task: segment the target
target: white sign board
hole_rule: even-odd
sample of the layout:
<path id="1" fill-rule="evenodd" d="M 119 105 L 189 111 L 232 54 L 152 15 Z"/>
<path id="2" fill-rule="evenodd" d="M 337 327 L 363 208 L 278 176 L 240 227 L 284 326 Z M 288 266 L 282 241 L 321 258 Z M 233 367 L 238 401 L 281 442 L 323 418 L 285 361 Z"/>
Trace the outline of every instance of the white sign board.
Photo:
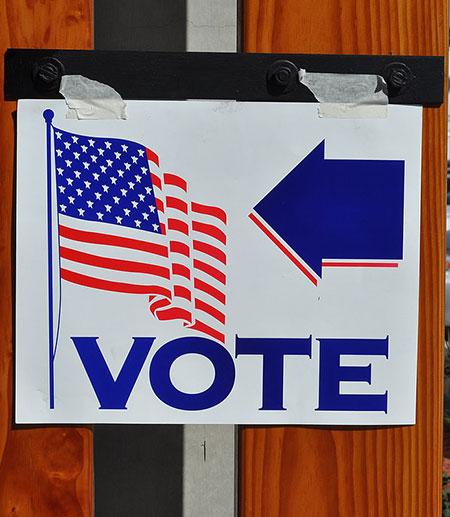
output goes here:
<path id="1" fill-rule="evenodd" d="M 418 307 L 421 141 L 421 107 L 389 106 L 386 119 L 319 119 L 317 104 L 167 101 L 128 102 L 128 120 L 68 120 L 64 101 L 27 101 L 19 101 L 18 116 L 16 290 L 16 422 L 21 423 L 162 423 L 411 424 L 415 422 Z"/>

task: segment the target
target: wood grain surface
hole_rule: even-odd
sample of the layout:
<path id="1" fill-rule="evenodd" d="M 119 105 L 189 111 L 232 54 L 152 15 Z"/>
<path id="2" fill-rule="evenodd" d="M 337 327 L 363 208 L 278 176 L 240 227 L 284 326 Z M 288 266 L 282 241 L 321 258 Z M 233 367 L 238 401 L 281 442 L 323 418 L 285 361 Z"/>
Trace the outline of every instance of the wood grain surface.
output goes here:
<path id="1" fill-rule="evenodd" d="M 25 428 L 13 426 L 13 302 L 14 246 L 13 242 L 14 208 L 14 156 L 15 148 L 14 115 L 16 103 L 3 101 L 3 92 L 0 97 L 0 330 L 0 516 L 41 517 L 75 517 L 92 515 L 92 434 L 89 429 L 72 427 Z M 85 49 L 92 48 L 92 0 L 0 0 L 0 50 L 2 57 L 7 47 L 54 48 L 72 48 Z M 0 84 L 3 85 L 3 62 L 0 68 Z"/>
<path id="2" fill-rule="evenodd" d="M 422 199 L 418 383 L 417 422 L 416 426 L 383 428 L 248 427 L 241 430 L 240 467 L 240 516 L 367 517 L 371 516 L 432 517 L 441 515 L 443 370 L 445 221 L 447 106 L 424 110 L 423 137 Z M 244 50 L 251 52 L 448 55 L 448 29 L 447 2 L 441 0 L 244 0 Z"/>

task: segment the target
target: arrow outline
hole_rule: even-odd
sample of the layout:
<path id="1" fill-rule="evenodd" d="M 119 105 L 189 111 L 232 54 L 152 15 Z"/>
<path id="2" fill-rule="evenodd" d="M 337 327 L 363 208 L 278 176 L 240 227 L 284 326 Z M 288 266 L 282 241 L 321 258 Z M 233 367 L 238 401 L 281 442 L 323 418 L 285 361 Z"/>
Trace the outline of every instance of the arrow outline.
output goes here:
<path id="1" fill-rule="evenodd" d="M 250 219 L 289 260 L 316 286 L 318 285 L 318 280 L 322 278 L 287 243 L 255 209 L 248 216 Z M 338 267 L 342 268 L 346 267 L 361 268 L 399 268 L 399 263 L 403 260 L 403 256 L 392 261 L 380 259 L 367 259 L 363 260 L 359 259 L 349 259 L 322 258 L 322 268 L 329 267 Z M 326 160 L 325 155 L 325 138 L 320 143 L 313 148 L 286 177 L 292 172 L 306 159 L 320 148 L 323 148 L 323 159 Z M 403 163 L 403 194 L 402 203 L 404 207 L 404 160 L 395 160 Z M 336 159 L 328 159 L 328 161 L 340 161 Z M 402 224 L 404 225 L 404 214 L 403 212 Z M 402 230 L 402 243 L 403 241 L 403 228 Z M 272 190 L 278 186 L 277 183 Z M 370 160 L 361 160 L 365 162 Z M 266 196 L 270 194 L 271 190 Z"/>

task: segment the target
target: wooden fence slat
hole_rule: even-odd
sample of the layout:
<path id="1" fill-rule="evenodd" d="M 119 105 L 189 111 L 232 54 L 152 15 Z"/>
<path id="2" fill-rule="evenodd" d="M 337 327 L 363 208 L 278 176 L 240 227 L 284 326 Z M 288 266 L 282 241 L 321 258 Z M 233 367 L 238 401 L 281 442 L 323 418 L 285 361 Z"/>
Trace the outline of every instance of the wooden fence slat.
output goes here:
<path id="1" fill-rule="evenodd" d="M 87 517 L 93 514 L 92 481 L 92 432 L 86 428 L 68 427 L 26 428 L 13 426 L 13 296 L 14 254 L 13 232 L 15 203 L 14 198 L 14 168 L 15 136 L 13 115 L 17 103 L 4 102 L 2 94 L 0 100 L 0 346 L 0 516 L 16 515 L 22 517 Z M 92 48 L 92 0 L 0 0 L 0 52 L 2 57 L 8 47 L 53 48 L 72 48 L 85 49 Z M 3 63 L 0 67 L 0 84 L 3 85 Z"/>
<path id="2" fill-rule="evenodd" d="M 447 105 L 438 108 L 429 108 L 424 110 L 423 137 L 422 201 L 417 425 L 409 427 L 350 429 L 302 427 L 247 427 L 241 429 L 240 488 L 241 517 L 260 516 L 308 516 L 353 517 L 408 516 L 429 517 L 441 515 L 443 370 L 445 221 Z M 447 1 L 440 0 L 244 0 L 244 50 L 250 52 L 276 52 L 435 55 L 448 55 L 448 26 Z"/>

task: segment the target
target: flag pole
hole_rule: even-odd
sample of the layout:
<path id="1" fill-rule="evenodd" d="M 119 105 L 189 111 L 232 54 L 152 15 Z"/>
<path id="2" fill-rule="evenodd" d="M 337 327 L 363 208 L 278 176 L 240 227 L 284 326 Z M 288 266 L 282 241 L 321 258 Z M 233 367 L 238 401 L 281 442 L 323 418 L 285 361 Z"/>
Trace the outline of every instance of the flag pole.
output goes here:
<path id="1" fill-rule="evenodd" d="M 47 205 L 48 255 L 48 322 L 49 340 L 48 344 L 49 362 L 49 401 L 50 409 L 54 409 L 54 349 L 53 304 L 53 249 L 52 226 L 52 155 L 51 151 L 52 121 L 55 114 L 52 110 L 48 109 L 42 113 L 47 126 L 46 137 L 47 135 Z"/>

